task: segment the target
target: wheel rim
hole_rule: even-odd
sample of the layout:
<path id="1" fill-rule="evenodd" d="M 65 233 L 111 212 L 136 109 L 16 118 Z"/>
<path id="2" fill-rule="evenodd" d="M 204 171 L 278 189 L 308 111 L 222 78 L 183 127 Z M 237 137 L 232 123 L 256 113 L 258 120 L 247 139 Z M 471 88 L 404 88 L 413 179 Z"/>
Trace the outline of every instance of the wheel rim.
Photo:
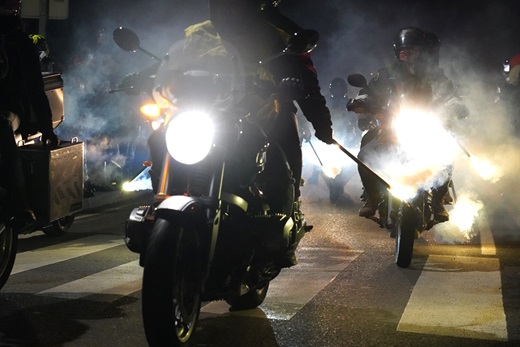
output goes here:
<path id="1" fill-rule="evenodd" d="M 11 260 L 11 256 L 13 245 L 13 239 L 15 236 L 3 223 L 0 228 L 0 276 L 3 276 L 6 270 L 9 266 Z"/>
<path id="2" fill-rule="evenodd" d="M 181 246 L 178 253 L 178 259 L 174 277 L 173 298 L 175 326 L 177 336 L 181 342 L 187 341 L 194 329 L 198 316 L 200 300 L 200 287 L 198 284 L 200 281 L 200 273 L 198 268 L 196 259 L 191 259 L 196 253 L 192 247 L 196 247 L 194 240 L 181 237 Z M 189 232 L 183 232 L 184 236 L 189 235 Z"/>

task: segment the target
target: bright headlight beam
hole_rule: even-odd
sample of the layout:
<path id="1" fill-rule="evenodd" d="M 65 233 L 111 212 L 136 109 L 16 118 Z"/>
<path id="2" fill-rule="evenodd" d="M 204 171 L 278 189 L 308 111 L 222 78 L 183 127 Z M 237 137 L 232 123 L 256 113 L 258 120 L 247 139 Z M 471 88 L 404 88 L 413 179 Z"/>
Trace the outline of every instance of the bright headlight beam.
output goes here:
<path id="1" fill-rule="evenodd" d="M 181 113 L 173 118 L 168 125 L 166 133 L 166 140 L 167 148 L 171 156 L 176 160 L 182 163 L 190 165 L 197 163 L 204 159 L 210 152 L 213 144 L 214 128 L 212 120 L 206 113 L 199 111 L 191 111 Z"/>

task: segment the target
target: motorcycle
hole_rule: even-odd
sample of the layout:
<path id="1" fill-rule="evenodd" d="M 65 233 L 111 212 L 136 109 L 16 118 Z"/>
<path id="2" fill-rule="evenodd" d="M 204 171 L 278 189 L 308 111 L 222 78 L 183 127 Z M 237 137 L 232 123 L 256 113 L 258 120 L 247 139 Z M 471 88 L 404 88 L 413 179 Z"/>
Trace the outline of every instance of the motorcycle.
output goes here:
<path id="1" fill-rule="evenodd" d="M 83 202 L 83 144 L 75 139 L 64 141 L 55 149 L 47 149 L 41 141 L 42 134 L 38 132 L 26 138 L 15 132 L 15 140 L 19 148 L 26 185 L 27 195 L 37 219 L 36 223 L 21 232 L 13 228 L 11 221 L 13 217 L 12 202 L 3 179 L 0 180 L 0 289 L 6 284 L 15 262 L 19 233 L 28 234 L 41 229 L 47 236 L 54 237 L 62 235 L 69 231 L 75 218 L 75 214 L 81 210 Z M 46 93 L 50 103 L 53 116 L 53 128 L 57 127 L 64 121 L 63 108 L 63 82 L 59 73 L 50 73 L 43 76 Z M 0 173 L 3 164 L 0 157 Z"/>
<path id="2" fill-rule="evenodd" d="M 369 217 L 389 231 L 390 237 L 395 238 L 395 262 L 400 267 L 408 267 L 412 260 L 414 240 L 418 238 L 422 232 L 430 229 L 440 221 L 434 219 L 434 211 L 432 201 L 432 187 L 439 182 L 448 181 L 448 188 L 451 192 L 446 194 L 443 203 L 452 204 L 456 202 L 456 194 L 452 179 L 450 162 L 449 158 L 442 158 L 442 164 L 431 165 L 433 161 L 427 148 L 420 144 L 426 142 L 421 137 L 423 132 L 419 131 L 428 123 L 429 142 L 443 141 L 451 144 L 455 143 L 455 139 L 439 124 L 437 119 L 416 109 L 410 113 L 406 106 L 406 95 L 395 92 L 384 108 L 392 120 L 392 129 L 386 128 L 373 133 L 374 137 L 364 139 L 365 144 L 384 133 L 392 137 L 392 145 L 397 162 L 392 164 L 390 157 L 386 158 L 385 168 L 395 164 L 394 173 L 386 172 L 387 176 L 392 176 L 393 181 L 392 185 L 383 177 L 357 158 L 353 158 L 363 167 L 377 178 L 386 191 L 382 196 L 382 202 L 378 205 L 379 217 Z M 371 92 L 365 77 L 359 74 L 348 75 L 348 84 L 360 88 L 366 93 L 362 97 L 349 100 L 347 107 L 348 111 L 355 111 L 358 107 L 370 111 L 370 98 Z M 410 133 L 415 136 L 412 143 L 406 143 L 404 137 Z M 405 149 L 413 147 L 415 153 Z M 406 129 L 402 130 L 404 124 Z"/>
<path id="3" fill-rule="evenodd" d="M 272 101 L 278 89 L 268 90 L 266 85 L 248 82 L 243 77 L 240 61 L 229 43 L 217 43 L 219 48 L 225 47 L 226 52 L 217 63 L 210 58 L 193 70 L 193 63 L 199 59 L 188 54 L 187 41 L 172 46 L 156 71 L 152 91 L 156 104 L 142 109 L 152 109 L 155 130 L 149 140 L 152 162 L 151 174 L 155 196 L 153 203 L 133 209 L 125 226 L 125 241 L 130 250 L 140 254 L 140 265 L 144 267 L 142 294 L 142 309 L 145 332 L 149 344 L 182 346 L 188 343 L 195 330 L 202 301 L 224 300 L 235 310 L 251 309 L 260 305 L 266 297 L 270 283 L 280 272 L 287 254 L 295 250 L 300 240 L 309 229 L 294 199 L 293 178 L 283 151 L 263 131 L 240 106 L 248 88 L 259 89 Z M 260 62 L 267 65 L 284 54 L 303 54 L 313 49 L 318 39 L 316 31 L 304 30 L 293 37 L 284 51 Z M 139 39 L 132 30 L 117 27 L 113 34 L 116 44 L 128 51 L 141 50 Z M 144 81 L 150 81 L 150 73 L 143 73 Z M 121 90 L 136 90 L 126 84 Z"/>

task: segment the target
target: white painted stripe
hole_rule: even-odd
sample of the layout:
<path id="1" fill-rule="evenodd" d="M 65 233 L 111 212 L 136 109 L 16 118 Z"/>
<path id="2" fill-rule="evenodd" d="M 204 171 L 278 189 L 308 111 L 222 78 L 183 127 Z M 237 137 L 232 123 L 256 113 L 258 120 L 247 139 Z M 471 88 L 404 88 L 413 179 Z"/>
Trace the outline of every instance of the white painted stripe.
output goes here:
<path id="1" fill-rule="evenodd" d="M 481 244 L 481 254 L 486 255 L 496 255 L 497 252 L 492 234 L 485 214 L 482 211 L 482 216 L 478 222 Z"/>
<path id="2" fill-rule="evenodd" d="M 68 242 L 26 252 L 22 252 L 17 254 L 15 263 L 13 269 L 12 274 L 14 274 L 26 271 L 67 260 L 97 252 L 124 244 L 124 240 L 121 236 L 113 235 L 95 235 Z"/>
<path id="3" fill-rule="evenodd" d="M 502 299 L 500 270 L 498 259 L 492 258 L 456 257 L 452 256 L 430 255 L 417 282 L 397 328 L 398 331 L 437 335 L 502 341 L 507 340 L 507 328 Z"/>
<path id="4" fill-rule="evenodd" d="M 71 299 L 76 299 L 96 294 L 124 296 L 129 295 L 141 289 L 142 285 L 142 280 L 143 270 L 139 265 L 139 261 L 136 260 L 83 278 L 37 293 L 41 295 Z"/>
<path id="5" fill-rule="evenodd" d="M 202 313 L 235 315 L 282 320 L 290 320 L 306 304 L 327 285 L 334 280 L 337 275 L 363 252 L 343 249 L 323 248 L 301 248 L 297 251 L 298 265 L 284 270 L 271 282 L 267 296 L 263 304 L 258 309 L 229 312 L 229 306 L 223 301 L 212 302 L 201 308 Z"/>

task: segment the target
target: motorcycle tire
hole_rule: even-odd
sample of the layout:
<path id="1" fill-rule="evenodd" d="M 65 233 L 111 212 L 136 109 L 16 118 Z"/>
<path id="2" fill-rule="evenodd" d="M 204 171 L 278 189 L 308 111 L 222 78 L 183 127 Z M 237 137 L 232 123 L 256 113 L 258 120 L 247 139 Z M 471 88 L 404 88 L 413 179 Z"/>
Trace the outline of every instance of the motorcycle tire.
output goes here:
<path id="1" fill-rule="evenodd" d="M 406 206 L 402 206 L 398 217 L 396 235 L 395 261 L 398 266 L 405 268 L 409 266 L 412 259 L 414 242 L 416 231 L 415 215 L 412 209 Z"/>
<path id="2" fill-rule="evenodd" d="M 201 303 L 201 268 L 198 253 L 198 243 L 197 236 L 192 227 L 179 223 L 174 223 L 159 217 L 155 222 L 150 237 L 146 253 L 143 278 L 142 293 L 142 310 L 144 327 L 147 340 L 150 346 L 186 346 L 192 334 L 195 330 L 198 319 Z"/>
<path id="3" fill-rule="evenodd" d="M 266 297 L 268 291 L 269 285 L 268 281 L 262 288 L 254 289 L 256 290 L 251 290 L 244 295 L 231 297 L 226 299 L 226 302 L 230 305 L 233 310 L 246 310 L 255 308 L 262 304 Z"/>
<path id="4" fill-rule="evenodd" d="M 50 237 L 58 237 L 63 235 L 67 233 L 70 229 L 75 219 L 75 215 L 69 215 L 52 222 L 52 223 L 42 228 L 44 234 Z"/>
<path id="5" fill-rule="evenodd" d="M 2 222 L 0 225 L 0 289 L 4 286 L 8 279 L 10 275 L 13 268 L 17 250 L 18 239 L 17 235 L 12 228 L 8 227 Z"/>

